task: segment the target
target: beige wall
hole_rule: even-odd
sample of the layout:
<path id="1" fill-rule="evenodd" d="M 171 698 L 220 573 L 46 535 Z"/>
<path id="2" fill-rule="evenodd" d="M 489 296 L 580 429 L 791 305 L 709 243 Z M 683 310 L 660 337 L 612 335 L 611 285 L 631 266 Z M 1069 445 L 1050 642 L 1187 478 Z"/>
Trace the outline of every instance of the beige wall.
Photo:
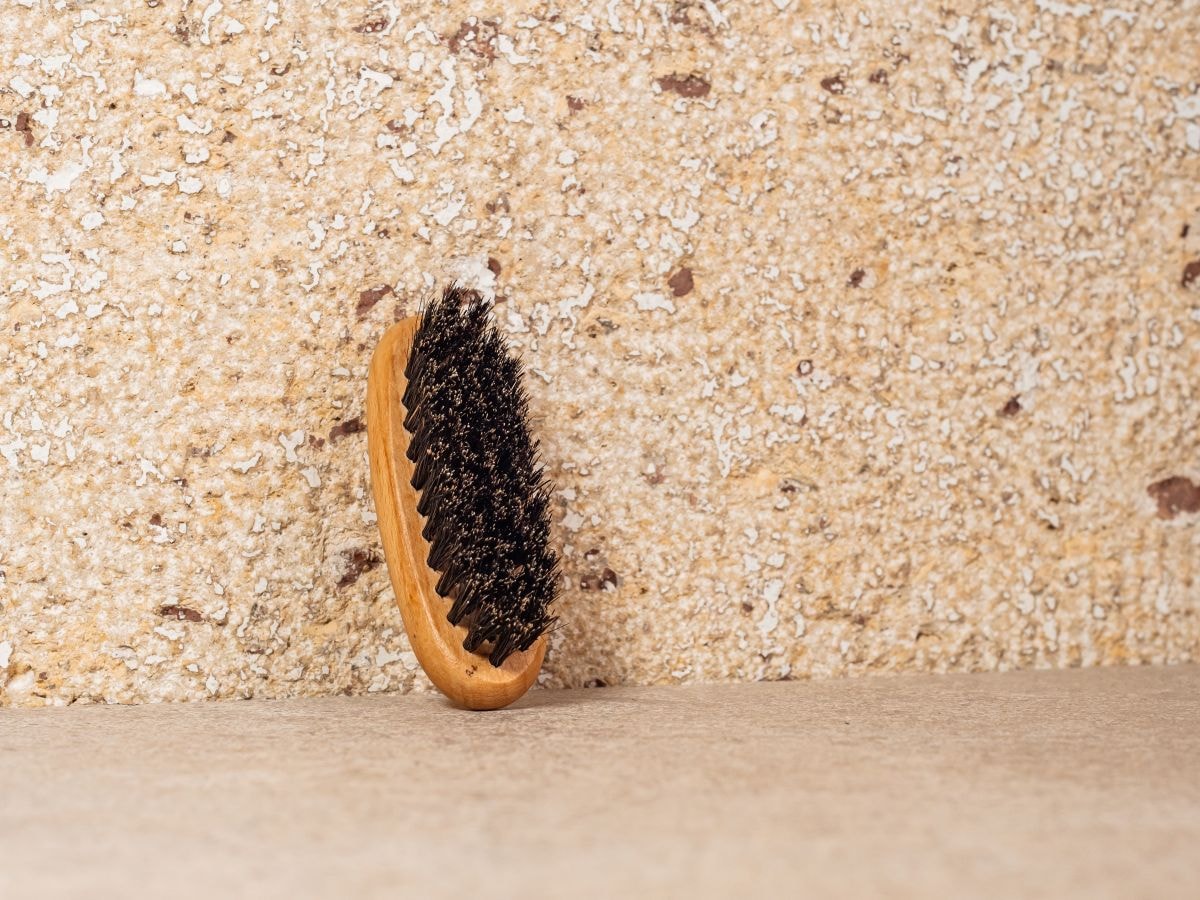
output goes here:
<path id="1" fill-rule="evenodd" d="M 527 360 L 544 451 L 560 490 L 555 533 L 569 581 L 543 679 L 547 685 L 725 680 L 1191 660 L 1198 656 L 1200 261 L 1200 127 L 1194 3 L 994 2 L 947 12 L 937 3 L 596 3 L 586 10 L 537 4 L 471 25 L 473 5 L 225 3 L 5 6 L 0 55 L 0 704 L 166 700 L 422 689 L 378 555 L 360 424 L 367 358 L 382 328 L 452 276 L 496 294 L 500 319 Z"/>

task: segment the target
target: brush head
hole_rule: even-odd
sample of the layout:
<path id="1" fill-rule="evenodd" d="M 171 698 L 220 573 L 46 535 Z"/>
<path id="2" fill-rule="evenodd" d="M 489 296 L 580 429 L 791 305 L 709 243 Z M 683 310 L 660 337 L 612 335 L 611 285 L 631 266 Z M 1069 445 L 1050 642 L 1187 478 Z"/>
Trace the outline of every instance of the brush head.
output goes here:
<path id="1" fill-rule="evenodd" d="M 415 464 L 412 484 L 418 493 L 418 511 L 424 518 L 423 535 L 429 543 L 428 567 L 440 573 L 436 592 L 451 601 L 448 621 L 467 628 L 464 650 L 485 654 L 493 666 L 500 666 L 511 652 L 527 650 L 555 621 L 548 610 L 559 589 L 558 559 L 549 546 L 551 488 L 529 430 L 528 398 L 522 382 L 523 366 L 510 354 L 485 302 L 475 293 L 452 285 L 439 297 L 423 305 L 405 370 L 404 427 L 409 436 L 408 458 Z"/>

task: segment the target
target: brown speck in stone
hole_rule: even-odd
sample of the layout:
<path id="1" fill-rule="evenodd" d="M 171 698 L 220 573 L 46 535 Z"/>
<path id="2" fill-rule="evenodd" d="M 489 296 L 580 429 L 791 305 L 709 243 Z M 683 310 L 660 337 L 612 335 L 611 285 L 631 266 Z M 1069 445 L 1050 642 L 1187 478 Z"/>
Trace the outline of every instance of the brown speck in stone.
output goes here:
<path id="1" fill-rule="evenodd" d="M 866 274 L 865 270 L 861 268 L 856 268 L 850 275 L 848 281 L 849 286 L 857 288 L 862 284 Z"/>
<path id="2" fill-rule="evenodd" d="M 338 588 L 348 586 L 356 582 L 362 574 L 378 566 L 380 562 L 379 556 L 374 552 L 365 548 L 356 548 L 342 552 L 345 571 L 337 583 Z"/>
<path id="3" fill-rule="evenodd" d="M 360 433 L 364 430 L 365 426 L 361 417 L 353 417 L 342 421 L 332 427 L 329 433 L 329 439 L 331 443 L 343 436 Z"/>
<path id="4" fill-rule="evenodd" d="M 384 16 L 372 19 L 367 19 L 358 25 L 354 27 L 353 31 L 362 34 L 374 34 L 382 32 L 387 26 L 388 22 Z"/>
<path id="5" fill-rule="evenodd" d="M 702 3 L 697 0 L 677 0 L 673 7 L 669 20 L 672 24 L 695 29 L 707 35 L 712 35 L 712 30 L 709 24 L 711 20 L 706 11 L 702 10 Z"/>
<path id="6" fill-rule="evenodd" d="M 17 114 L 14 127 L 17 132 L 22 133 L 25 146 L 30 148 L 34 143 L 34 136 L 30 124 L 30 115 L 26 112 L 22 111 Z"/>
<path id="7" fill-rule="evenodd" d="M 802 377 L 806 377 L 812 373 L 813 369 L 813 362 L 809 359 L 804 359 L 799 361 L 796 367 L 797 374 Z"/>
<path id="8" fill-rule="evenodd" d="M 668 279 L 668 284 L 671 289 L 674 296 L 679 297 L 689 294 L 694 289 L 694 280 L 692 271 L 689 267 L 683 266 Z"/>
<path id="9" fill-rule="evenodd" d="M 827 104 L 821 118 L 828 124 L 833 125 L 843 124 L 851 120 L 843 112 L 832 104 Z"/>
<path id="10" fill-rule="evenodd" d="M 598 591 L 610 586 L 615 588 L 619 582 L 619 577 L 611 568 L 605 567 L 599 574 L 591 573 L 581 576 L 580 581 L 580 589 L 588 591 Z"/>
<path id="11" fill-rule="evenodd" d="M 1200 512 L 1200 486 L 1183 476 L 1173 476 L 1147 486 L 1147 492 L 1158 504 L 1157 516 L 1162 519 L 1174 519 L 1180 512 L 1189 514 Z"/>
<path id="12" fill-rule="evenodd" d="M 502 192 L 495 200 L 485 202 L 485 208 L 489 214 L 503 213 L 507 214 L 510 210 L 508 195 Z"/>
<path id="13" fill-rule="evenodd" d="M 1189 262 L 1185 267 L 1181 279 L 1181 285 L 1185 288 L 1189 288 L 1200 279 L 1200 259 Z"/>
<path id="14" fill-rule="evenodd" d="M 743 601 L 741 604 L 741 609 L 744 614 L 749 614 L 753 612 L 754 607 L 752 603 L 748 601 Z"/>
<path id="15" fill-rule="evenodd" d="M 1004 417 L 1013 417 L 1023 409 L 1018 395 L 1014 395 L 1003 406 L 1000 411 L 1000 415 Z"/>
<path id="16" fill-rule="evenodd" d="M 401 134 L 409 132 L 411 130 L 398 120 L 393 118 L 387 121 L 385 125 L 388 131 L 394 134 Z"/>
<path id="17" fill-rule="evenodd" d="M 599 678 L 593 678 L 584 683 L 584 688 L 602 688 L 608 686 L 606 680 Z"/>
<path id="18" fill-rule="evenodd" d="M 833 94 L 840 95 L 844 93 L 845 89 L 845 83 L 841 75 L 822 78 L 820 83 L 823 89 Z"/>
<path id="19" fill-rule="evenodd" d="M 161 527 L 163 525 L 163 521 L 162 517 L 160 513 L 155 513 L 149 517 L 149 525 Z"/>
<path id="20" fill-rule="evenodd" d="M 289 72 L 291 68 L 291 61 L 282 66 L 274 66 L 270 68 L 270 74 L 277 77 L 281 77 Z"/>
<path id="21" fill-rule="evenodd" d="M 1186 239 L 1190 231 L 1190 223 L 1186 223 L 1181 227 L 1180 238 L 1182 239 Z"/>
<path id="22" fill-rule="evenodd" d="M 385 284 L 377 287 L 366 289 L 360 292 L 360 297 L 356 307 L 356 314 L 360 319 L 366 316 L 375 305 L 385 296 L 394 293 L 393 287 Z"/>
<path id="23" fill-rule="evenodd" d="M 172 618 L 181 621 L 201 622 L 203 618 L 200 612 L 191 608 L 184 606 L 172 604 L 161 606 L 158 611 L 159 615 L 168 619 Z"/>
<path id="24" fill-rule="evenodd" d="M 888 84 L 888 75 L 885 69 L 878 69 L 870 75 L 869 79 L 871 83 L 880 84 Z"/>
<path id="25" fill-rule="evenodd" d="M 601 550 L 598 548 L 591 548 L 584 553 L 584 559 L 588 561 L 592 561 L 598 558 L 601 554 Z"/>
<path id="26" fill-rule="evenodd" d="M 817 491 L 817 485 L 798 478 L 788 477 L 781 480 L 779 486 L 780 492 L 786 494 L 794 494 L 802 491 Z"/>
<path id="27" fill-rule="evenodd" d="M 236 135 L 229 130 L 225 130 L 223 134 L 221 142 L 222 144 L 231 143 L 236 139 Z"/>
<path id="28" fill-rule="evenodd" d="M 664 91 L 670 91 L 686 98 L 698 98 L 707 96 L 711 89 L 711 83 L 700 75 L 695 73 L 683 74 L 673 73 L 656 79 L 656 83 Z"/>
<path id="29" fill-rule="evenodd" d="M 577 112 L 583 109 L 586 104 L 584 100 L 578 97 L 571 95 L 567 95 L 566 99 L 567 105 L 570 111 Z"/>
<path id="30" fill-rule="evenodd" d="M 489 256 L 487 260 L 487 267 L 494 275 L 498 277 L 502 270 L 500 262 L 495 258 Z"/>
<path id="31" fill-rule="evenodd" d="M 462 22 L 454 35 L 450 36 L 447 40 L 451 52 L 457 54 L 464 49 L 490 63 L 496 56 L 496 43 L 499 21 L 495 19 L 477 19 L 472 16 Z"/>

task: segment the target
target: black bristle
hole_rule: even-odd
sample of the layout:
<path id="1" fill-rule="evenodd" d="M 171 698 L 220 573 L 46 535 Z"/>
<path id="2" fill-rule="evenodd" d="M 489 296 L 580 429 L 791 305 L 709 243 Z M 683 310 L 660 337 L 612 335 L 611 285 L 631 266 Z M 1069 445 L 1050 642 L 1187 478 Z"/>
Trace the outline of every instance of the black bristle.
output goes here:
<path id="1" fill-rule="evenodd" d="M 408 383 L 402 399 L 405 410 L 404 425 L 410 440 L 407 455 L 415 465 L 412 483 L 419 493 L 418 512 L 426 518 L 421 531 L 430 544 L 428 565 L 439 573 L 436 592 L 452 601 L 448 619 L 467 628 L 464 649 L 486 653 L 492 665 L 499 666 L 511 652 L 528 649 L 555 622 L 548 609 L 557 595 L 558 559 L 549 545 L 551 486 L 528 428 L 529 402 L 522 383 L 523 367 L 509 352 L 486 303 L 473 293 L 454 286 L 423 306 L 405 371 Z"/>

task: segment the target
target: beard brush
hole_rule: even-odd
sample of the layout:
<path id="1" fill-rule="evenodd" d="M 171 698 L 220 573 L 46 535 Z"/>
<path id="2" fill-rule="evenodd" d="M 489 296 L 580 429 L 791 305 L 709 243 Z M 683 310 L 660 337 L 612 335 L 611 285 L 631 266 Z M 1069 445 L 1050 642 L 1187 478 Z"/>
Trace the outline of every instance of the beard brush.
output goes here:
<path id="1" fill-rule="evenodd" d="M 385 332 L 373 354 L 368 377 L 367 426 L 372 490 L 388 572 L 414 654 L 431 681 L 457 706 L 479 710 L 503 708 L 524 694 L 540 671 L 559 582 L 558 558 L 549 545 L 551 488 L 530 430 L 522 364 L 510 354 L 487 305 L 477 294 L 454 285 Z"/>

